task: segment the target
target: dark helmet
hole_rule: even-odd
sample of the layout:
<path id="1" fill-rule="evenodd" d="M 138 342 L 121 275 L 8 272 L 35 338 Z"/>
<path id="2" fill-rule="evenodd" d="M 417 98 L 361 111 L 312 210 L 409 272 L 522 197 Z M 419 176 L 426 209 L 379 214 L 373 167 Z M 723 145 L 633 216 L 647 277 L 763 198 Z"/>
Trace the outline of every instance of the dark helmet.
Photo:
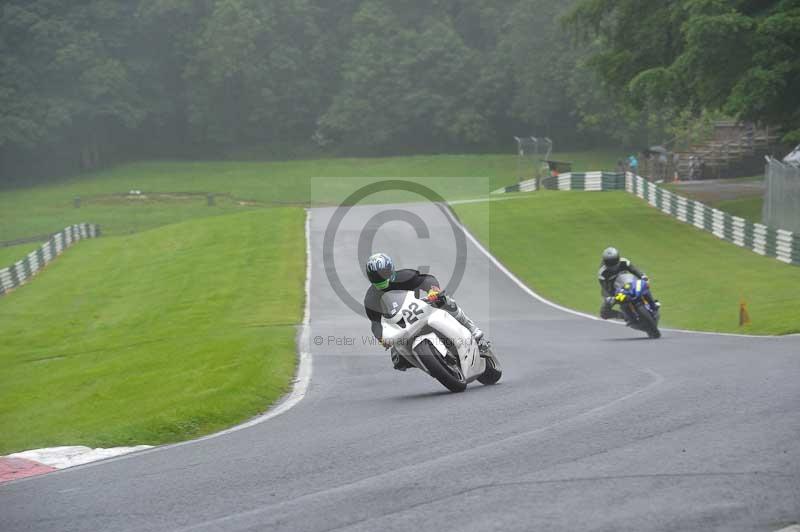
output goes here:
<path id="1" fill-rule="evenodd" d="M 388 255 L 381 253 L 376 253 L 369 257 L 366 264 L 366 273 L 371 283 L 377 288 L 383 290 L 388 289 L 389 282 L 394 280 L 396 276 L 395 266 L 392 260 Z"/>
<path id="2" fill-rule="evenodd" d="M 603 251 L 602 256 L 602 261 L 606 268 L 612 271 L 616 271 L 619 265 L 620 261 L 620 256 L 619 252 L 616 248 L 612 247 L 608 247 Z"/>

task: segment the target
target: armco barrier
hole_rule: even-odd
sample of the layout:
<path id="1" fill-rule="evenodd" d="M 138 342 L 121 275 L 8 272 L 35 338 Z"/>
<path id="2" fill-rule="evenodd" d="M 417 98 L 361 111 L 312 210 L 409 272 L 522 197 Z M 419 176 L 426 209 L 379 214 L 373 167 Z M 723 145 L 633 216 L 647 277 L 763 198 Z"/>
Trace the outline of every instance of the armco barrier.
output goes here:
<path id="1" fill-rule="evenodd" d="M 543 189 L 600 191 L 611 190 L 624 190 L 646 201 L 652 206 L 679 220 L 711 233 L 717 237 L 760 254 L 776 258 L 786 263 L 800 265 L 800 234 L 773 228 L 741 218 L 671 192 L 633 173 L 589 172 L 585 173 L 567 173 L 557 176 L 522 182 L 495 192 L 500 193 L 537 190 L 540 185 Z"/>
<path id="2" fill-rule="evenodd" d="M 531 192 L 539 189 L 564 190 L 624 190 L 626 186 L 626 177 L 623 173 L 597 172 L 578 173 L 574 172 L 523 181 L 496 191 L 493 193 Z"/>
<path id="3" fill-rule="evenodd" d="M 37 249 L 31 252 L 27 256 L 8 267 L 0 269 L 0 296 L 27 282 L 30 278 L 74 243 L 82 239 L 100 237 L 100 226 L 93 224 L 83 223 L 69 226 L 57 233 L 51 236 L 49 240 Z"/>

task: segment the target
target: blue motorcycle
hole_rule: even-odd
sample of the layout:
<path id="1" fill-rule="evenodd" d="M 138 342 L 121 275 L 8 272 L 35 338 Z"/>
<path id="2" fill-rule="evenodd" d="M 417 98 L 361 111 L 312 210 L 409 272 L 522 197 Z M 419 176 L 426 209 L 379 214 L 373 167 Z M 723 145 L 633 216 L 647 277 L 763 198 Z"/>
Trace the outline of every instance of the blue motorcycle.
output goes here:
<path id="1" fill-rule="evenodd" d="M 614 304 L 618 304 L 628 326 L 647 333 L 650 338 L 660 338 L 661 334 L 658 328 L 658 324 L 660 317 L 660 308 L 656 306 L 649 289 L 649 284 L 647 280 L 638 278 L 627 272 L 619 275 L 615 281 L 615 294 L 612 299 Z"/>

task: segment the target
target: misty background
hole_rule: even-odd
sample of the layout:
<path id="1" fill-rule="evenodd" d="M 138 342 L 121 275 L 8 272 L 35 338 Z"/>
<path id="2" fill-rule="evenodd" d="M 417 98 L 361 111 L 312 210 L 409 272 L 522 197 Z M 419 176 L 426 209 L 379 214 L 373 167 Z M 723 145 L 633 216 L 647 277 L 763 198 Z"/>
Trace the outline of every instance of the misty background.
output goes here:
<path id="1" fill-rule="evenodd" d="M 636 0 L 337 0 L 5 0 L 0 5 L 0 185 L 24 184 L 139 158 L 291 158 L 330 155 L 385 155 L 414 153 L 512 151 L 514 134 L 553 137 L 559 150 L 615 146 L 642 147 L 687 135 L 699 125 L 722 115 L 779 127 L 786 142 L 800 140 L 800 1 L 675 0 L 664 2 Z"/>

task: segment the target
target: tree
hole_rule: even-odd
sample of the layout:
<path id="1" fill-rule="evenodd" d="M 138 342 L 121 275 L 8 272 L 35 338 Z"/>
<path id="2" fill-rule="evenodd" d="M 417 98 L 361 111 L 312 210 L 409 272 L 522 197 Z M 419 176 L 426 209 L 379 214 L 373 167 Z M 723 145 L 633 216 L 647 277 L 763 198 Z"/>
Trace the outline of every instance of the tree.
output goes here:
<path id="1" fill-rule="evenodd" d="M 704 111 L 722 111 L 739 118 L 783 126 L 789 132 L 787 139 L 800 136 L 797 126 L 800 115 L 800 67 L 796 52 L 800 43 L 800 3 L 796 0 L 751 1 L 737 0 L 674 0 L 657 4 L 640 0 L 582 0 L 567 17 L 567 24 L 577 33 L 587 39 L 596 39 L 598 48 L 591 58 L 591 65 L 601 78 L 620 94 L 619 101 L 644 115 L 663 129 L 687 111 L 698 116 Z"/>
<path id="2" fill-rule="evenodd" d="M 510 110 L 511 116 L 541 135 L 570 134 L 575 128 L 577 120 L 575 113 L 575 100 L 569 89 L 572 80 L 576 74 L 577 63 L 583 49 L 573 47 L 568 37 L 558 23 L 558 19 L 569 5 L 545 0 L 524 0 L 517 3 L 510 12 L 509 20 L 501 38 L 501 46 L 509 62 L 509 72 L 514 82 Z"/>
<path id="3" fill-rule="evenodd" d="M 554 134 L 569 140 L 580 115 L 588 124 L 590 115 L 606 107 L 577 87 L 590 72 L 580 67 L 585 48 L 573 49 L 555 21 L 565 7 L 559 0 L 345 0 L 334 3 L 323 0 L 5 0 L 0 9 L 0 174 L 59 173 L 95 168 L 124 158 L 226 153 L 239 147 L 286 147 L 336 140 L 339 153 L 396 153 L 400 151 L 482 149 L 503 145 L 514 133 Z"/>
<path id="4" fill-rule="evenodd" d="M 0 145 L 10 144 L 30 149 L 44 145 L 66 144 L 84 169 L 92 169 L 101 164 L 103 151 L 113 144 L 114 135 L 123 129 L 136 127 L 144 117 L 143 102 L 133 81 L 131 61 L 126 49 L 130 32 L 126 22 L 133 12 L 126 4 L 103 0 L 91 0 L 65 6 L 57 2 L 40 0 L 32 2 L 8 2 L 4 7 L 0 21 L 2 40 L 2 69 L 0 73 L 0 97 L 5 99 L 0 131 Z"/>
<path id="5" fill-rule="evenodd" d="M 141 0 L 134 19 L 139 29 L 137 34 L 141 52 L 137 70 L 140 91 L 147 103 L 148 115 L 143 128 L 148 134 L 138 141 L 159 154 L 174 154 L 178 151 L 183 152 L 191 145 L 190 139 L 188 85 L 185 73 L 186 68 L 196 53 L 196 45 L 204 22 L 213 8 L 213 0 Z"/>
<path id="6" fill-rule="evenodd" d="M 442 2 L 434 6 L 409 2 L 402 6 L 383 0 L 366 0 L 353 18 L 352 37 L 342 65 L 342 79 L 331 105 L 320 121 L 321 132 L 329 137 L 358 146 L 386 148 L 393 143 L 416 148 L 440 148 L 450 145 L 474 145 L 493 139 L 502 103 L 497 101 L 498 91 L 503 89 L 502 70 L 497 53 L 497 34 L 500 16 L 498 10 L 487 2 Z"/>
<path id="7" fill-rule="evenodd" d="M 195 45 L 195 53 L 186 68 L 188 88 L 190 122 L 198 139 L 226 144 L 308 139 L 313 131 L 325 90 L 317 75 L 321 57 L 315 45 L 319 32 L 316 22 L 316 7 L 304 0 L 283 1 L 217 0 Z"/>

